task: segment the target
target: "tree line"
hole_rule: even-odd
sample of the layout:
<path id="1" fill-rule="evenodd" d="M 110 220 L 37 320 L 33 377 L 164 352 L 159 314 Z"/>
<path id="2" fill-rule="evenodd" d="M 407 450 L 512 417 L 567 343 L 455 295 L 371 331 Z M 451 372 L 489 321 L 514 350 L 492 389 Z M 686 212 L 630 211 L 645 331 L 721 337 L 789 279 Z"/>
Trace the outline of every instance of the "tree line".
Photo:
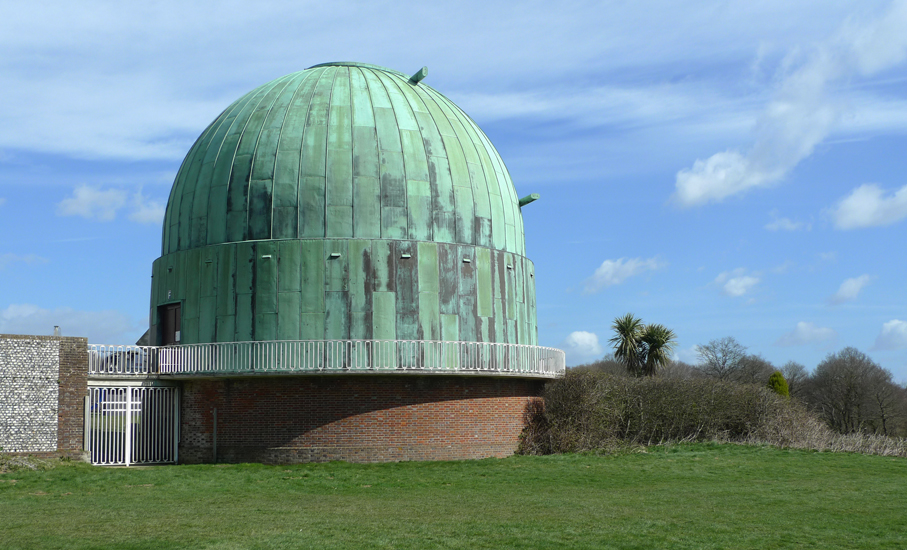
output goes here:
<path id="1" fill-rule="evenodd" d="M 612 326 L 615 335 L 610 341 L 614 352 L 598 361 L 573 368 L 577 371 L 596 371 L 625 376 L 654 376 L 668 378 L 693 378 L 712 379 L 723 383 L 750 384 L 779 388 L 786 385 L 790 398 L 801 402 L 836 432 L 844 434 L 858 433 L 902 437 L 907 437 L 907 388 L 894 382 L 892 374 L 856 348 L 848 347 L 827 355 L 810 373 L 803 364 L 791 361 L 778 367 L 760 355 L 748 353 L 747 348 L 730 336 L 713 340 L 697 347 L 698 363 L 692 364 L 670 359 L 675 343 L 675 333 L 661 325 L 645 325 L 638 317 L 628 314 L 616 319 Z"/>

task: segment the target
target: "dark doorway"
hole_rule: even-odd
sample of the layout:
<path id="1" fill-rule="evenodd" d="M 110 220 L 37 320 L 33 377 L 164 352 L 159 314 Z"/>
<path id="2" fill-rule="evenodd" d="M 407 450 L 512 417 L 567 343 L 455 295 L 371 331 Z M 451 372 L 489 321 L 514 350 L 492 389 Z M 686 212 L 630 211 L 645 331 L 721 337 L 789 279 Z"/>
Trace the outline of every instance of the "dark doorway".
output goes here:
<path id="1" fill-rule="evenodd" d="M 180 343 L 181 318 L 181 305 L 177 303 L 164 305 L 159 307 L 159 314 L 161 321 L 162 330 L 161 337 L 161 345 L 172 345 Z"/>

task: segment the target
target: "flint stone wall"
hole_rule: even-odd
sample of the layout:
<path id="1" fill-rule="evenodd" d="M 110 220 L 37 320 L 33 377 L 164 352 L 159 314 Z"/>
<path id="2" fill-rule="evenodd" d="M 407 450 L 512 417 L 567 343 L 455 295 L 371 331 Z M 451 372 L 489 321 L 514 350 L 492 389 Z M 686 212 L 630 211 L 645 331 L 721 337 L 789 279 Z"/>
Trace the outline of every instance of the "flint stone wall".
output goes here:
<path id="1" fill-rule="evenodd" d="M 16 453 L 42 453 L 79 450 L 82 445 L 83 419 L 81 409 L 82 398 L 87 390 L 87 340 L 83 338 L 23 335 L 0 335 L 0 451 Z"/>

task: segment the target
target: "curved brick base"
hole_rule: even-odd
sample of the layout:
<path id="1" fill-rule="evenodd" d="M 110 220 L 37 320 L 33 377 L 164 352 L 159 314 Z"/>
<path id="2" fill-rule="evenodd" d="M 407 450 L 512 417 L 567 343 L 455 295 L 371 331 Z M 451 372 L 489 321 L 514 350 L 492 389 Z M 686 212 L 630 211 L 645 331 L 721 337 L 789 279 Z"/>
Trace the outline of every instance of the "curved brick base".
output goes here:
<path id="1" fill-rule="evenodd" d="M 216 379 L 183 382 L 180 463 L 214 462 L 213 412 L 217 408 L 217 462 L 285 463 L 339 460 L 358 462 L 467 459 L 508 456 L 515 451 L 523 427 L 527 405 L 538 398 L 544 381 L 525 379 L 430 376 L 308 376 L 291 377 Z"/>

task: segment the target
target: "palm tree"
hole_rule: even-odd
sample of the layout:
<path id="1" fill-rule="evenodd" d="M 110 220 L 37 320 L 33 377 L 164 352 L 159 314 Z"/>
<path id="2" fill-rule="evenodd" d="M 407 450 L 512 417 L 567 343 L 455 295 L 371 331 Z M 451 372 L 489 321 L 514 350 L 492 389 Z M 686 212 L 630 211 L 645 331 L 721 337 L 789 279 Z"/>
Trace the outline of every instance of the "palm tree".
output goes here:
<path id="1" fill-rule="evenodd" d="M 616 318 L 612 326 L 615 336 L 608 341 L 613 345 L 615 357 L 626 365 L 628 372 L 635 376 L 653 376 L 670 361 L 673 350 L 676 344 L 675 340 L 676 336 L 673 331 L 660 324 L 644 325 L 642 320 L 629 313 L 621 317 Z"/>
<path id="2" fill-rule="evenodd" d="M 644 326 L 641 319 L 635 317 L 630 312 L 622 317 L 616 318 L 611 328 L 617 333 L 608 341 L 613 345 L 615 358 L 624 363 L 628 371 L 635 376 L 639 376 L 642 370 L 642 365 L 645 360 L 645 351 L 642 347 L 642 335 Z"/>
<path id="3" fill-rule="evenodd" d="M 645 346 L 645 361 L 643 365 L 642 374 L 646 376 L 653 376 L 671 360 L 673 350 L 676 344 L 675 340 L 676 336 L 673 331 L 660 324 L 653 324 L 651 325 L 646 325 L 643 331 L 641 339 Z"/>

